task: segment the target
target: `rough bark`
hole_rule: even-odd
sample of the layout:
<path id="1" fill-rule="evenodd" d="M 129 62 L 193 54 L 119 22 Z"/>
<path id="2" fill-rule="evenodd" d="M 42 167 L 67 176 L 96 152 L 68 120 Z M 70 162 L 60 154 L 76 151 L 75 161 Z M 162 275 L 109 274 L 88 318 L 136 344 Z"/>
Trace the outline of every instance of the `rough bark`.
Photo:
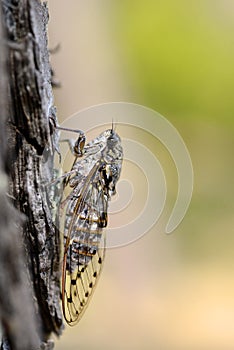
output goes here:
<path id="1" fill-rule="evenodd" d="M 53 349 L 53 343 L 48 339 L 51 333 L 60 334 L 63 326 L 60 305 L 60 242 L 58 226 L 53 224 L 57 219 L 57 214 L 52 212 L 54 192 L 47 185 L 51 183 L 53 176 L 53 161 L 57 140 L 57 135 L 53 128 L 56 120 L 51 83 L 51 72 L 48 53 L 46 30 L 48 18 L 48 11 L 46 5 L 41 3 L 37 0 L 2 0 L 2 10 L 0 30 L 0 131 L 1 142 L 0 159 L 0 314 L 3 332 L 2 349 Z M 3 41 L 2 23 L 5 37 Z"/>

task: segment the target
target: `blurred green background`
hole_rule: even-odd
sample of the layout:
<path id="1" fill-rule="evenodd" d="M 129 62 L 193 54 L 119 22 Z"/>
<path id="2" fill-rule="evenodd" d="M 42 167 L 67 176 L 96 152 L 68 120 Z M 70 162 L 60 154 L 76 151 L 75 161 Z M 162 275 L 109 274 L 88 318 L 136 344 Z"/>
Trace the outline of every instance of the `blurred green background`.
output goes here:
<path id="1" fill-rule="evenodd" d="M 167 118 L 177 129 L 185 141 L 193 163 L 195 179 L 193 198 L 187 215 L 172 235 L 166 236 L 163 231 L 163 226 L 168 217 L 176 192 L 175 170 L 168 155 L 164 155 L 165 150 L 157 149 L 156 153 L 162 163 L 169 185 L 167 210 L 158 224 L 140 240 L 128 246 L 108 251 L 102 276 L 89 307 L 79 324 L 74 328 L 67 327 L 62 337 L 56 343 L 56 349 L 99 349 L 196 350 L 229 350 L 234 348 L 234 207 L 233 196 L 234 162 L 233 158 L 234 138 L 234 97 L 234 2 L 230 0 L 166 0 L 126 1 L 96 0 L 71 0 L 67 2 L 50 0 L 49 44 L 51 49 L 59 43 L 62 49 L 50 58 L 57 77 L 63 86 L 54 93 L 60 121 L 81 109 L 96 104 L 113 101 L 122 101 L 138 103 L 154 109 Z"/>

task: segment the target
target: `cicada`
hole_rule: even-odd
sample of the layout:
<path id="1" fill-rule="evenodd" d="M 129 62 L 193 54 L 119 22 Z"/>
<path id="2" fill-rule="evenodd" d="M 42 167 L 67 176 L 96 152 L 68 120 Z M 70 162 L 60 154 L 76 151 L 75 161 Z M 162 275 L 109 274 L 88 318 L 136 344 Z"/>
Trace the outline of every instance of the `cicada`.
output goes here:
<path id="1" fill-rule="evenodd" d="M 77 323 L 81 317 L 89 301 L 97 282 L 102 268 L 105 252 L 105 230 L 108 220 L 108 204 L 111 198 L 116 192 L 116 184 L 120 176 L 123 156 L 123 150 L 121 144 L 121 139 L 112 128 L 105 131 L 86 145 L 85 144 L 85 135 L 81 132 L 77 140 L 72 148 L 75 158 L 72 168 L 64 177 L 64 186 L 70 190 L 69 194 L 62 202 L 61 206 L 64 213 L 64 250 L 62 270 L 62 280 L 61 287 L 62 307 L 64 318 L 69 325 L 73 325 Z M 65 130 L 65 128 L 57 128 Z"/>

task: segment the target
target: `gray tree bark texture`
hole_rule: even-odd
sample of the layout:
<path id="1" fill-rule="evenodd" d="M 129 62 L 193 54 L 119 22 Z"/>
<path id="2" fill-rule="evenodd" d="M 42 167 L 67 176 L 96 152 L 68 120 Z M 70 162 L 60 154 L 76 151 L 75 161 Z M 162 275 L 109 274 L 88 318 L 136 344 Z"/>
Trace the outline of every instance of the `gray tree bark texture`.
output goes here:
<path id="1" fill-rule="evenodd" d="M 57 148 L 58 136 L 55 129 L 56 119 L 51 82 L 51 71 L 47 43 L 47 34 L 48 10 L 45 4 L 37 0 L 1 0 L 0 17 L 0 198 L 0 315 L 2 335 L 1 349 L 22 350 L 53 349 L 53 342 L 49 339 L 52 333 L 59 335 L 63 328 L 63 324 L 60 303 L 60 238 L 58 226 L 54 224 L 58 217 L 51 210 L 54 204 L 53 191 L 45 190 L 52 181 L 53 177 L 53 160 Z"/>

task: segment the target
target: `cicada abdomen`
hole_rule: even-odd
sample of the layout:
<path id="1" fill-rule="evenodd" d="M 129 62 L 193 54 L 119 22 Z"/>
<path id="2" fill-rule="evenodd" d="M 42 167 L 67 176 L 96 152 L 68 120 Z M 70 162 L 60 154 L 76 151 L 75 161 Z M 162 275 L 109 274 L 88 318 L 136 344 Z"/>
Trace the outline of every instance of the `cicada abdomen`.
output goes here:
<path id="1" fill-rule="evenodd" d="M 64 317 L 68 324 L 72 325 L 77 323 L 84 311 L 89 301 L 101 271 L 105 253 L 105 232 L 104 228 L 107 226 L 108 214 L 108 203 L 115 192 L 115 187 L 120 175 L 123 156 L 123 152 L 120 139 L 115 130 L 111 129 L 105 131 L 87 145 L 80 148 L 71 170 L 65 182 L 65 186 L 70 188 L 70 192 L 66 199 L 62 203 L 63 210 L 65 210 L 64 227 L 64 252 L 62 278 L 62 305 Z"/>

